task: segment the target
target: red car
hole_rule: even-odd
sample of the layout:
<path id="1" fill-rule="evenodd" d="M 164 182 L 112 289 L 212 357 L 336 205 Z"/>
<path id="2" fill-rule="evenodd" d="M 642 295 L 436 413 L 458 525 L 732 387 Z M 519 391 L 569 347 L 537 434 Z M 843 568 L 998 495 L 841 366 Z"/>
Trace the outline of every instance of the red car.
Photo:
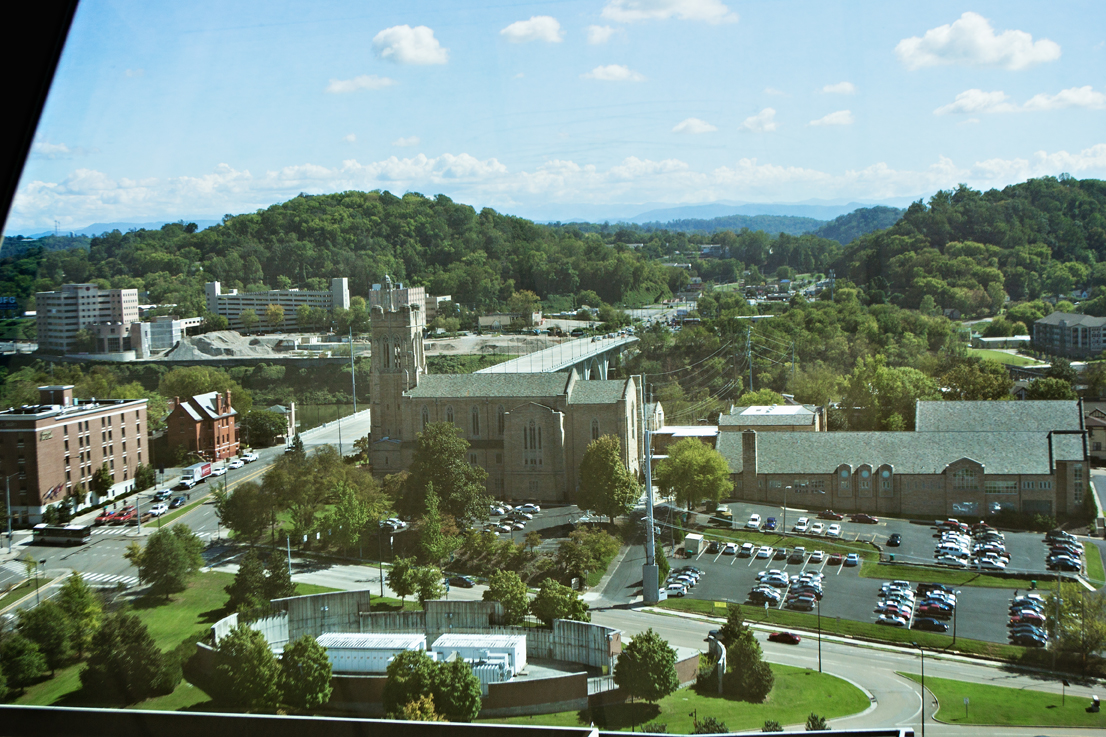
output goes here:
<path id="1" fill-rule="evenodd" d="M 112 520 L 116 513 L 110 510 L 105 509 L 95 518 L 95 525 L 102 525 L 109 524 Z"/>
<path id="2" fill-rule="evenodd" d="M 769 641 L 793 645 L 798 644 L 801 640 L 800 636 L 791 632 L 773 632 L 768 637 Z"/>
<path id="3" fill-rule="evenodd" d="M 1043 617 L 1031 612 L 1023 612 L 1020 615 L 1011 617 L 1007 626 L 1012 626 L 1018 624 L 1031 624 L 1037 626 L 1043 625 L 1045 621 Z"/>
<path id="4" fill-rule="evenodd" d="M 878 518 L 863 513 L 850 515 L 850 521 L 854 522 L 870 524 L 876 524 L 879 522 Z"/>
<path id="5" fill-rule="evenodd" d="M 830 556 L 828 560 L 828 565 L 839 565 L 843 563 L 844 557 L 843 555 L 834 553 Z"/>
<path id="6" fill-rule="evenodd" d="M 113 524 L 129 524 L 137 518 L 137 513 L 135 508 L 131 507 L 122 511 L 121 514 L 113 519 Z"/>
<path id="7" fill-rule="evenodd" d="M 844 514 L 837 513 L 832 510 L 826 510 L 819 513 L 818 516 L 819 519 L 829 520 L 833 520 L 835 521 L 844 519 Z"/>

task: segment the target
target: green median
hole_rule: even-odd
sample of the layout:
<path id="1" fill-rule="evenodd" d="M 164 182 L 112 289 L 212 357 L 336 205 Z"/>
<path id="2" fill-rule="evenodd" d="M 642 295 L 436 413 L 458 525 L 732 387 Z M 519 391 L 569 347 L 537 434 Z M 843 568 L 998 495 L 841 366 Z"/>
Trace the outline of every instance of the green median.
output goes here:
<path id="1" fill-rule="evenodd" d="M 823 537 L 808 537 L 761 532 L 739 529 L 707 528 L 699 531 L 707 541 L 716 540 L 723 542 L 749 542 L 756 546 L 786 547 L 790 549 L 797 546 L 802 546 L 809 552 L 820 549 L 828 555 L 836 553 L 844 555 L 857 552 L 863 560 L 878 560 L 879 552 L 871 543 Z"/>
<path id="2" fill-rule="evenodd" d="M 862 565 L 859 575 L 865 578 L 946 584 L 953 586 L 966 586 L 1011 589 L 1030 589 L 1032 581 L 1038 581 L 1041 586 L 1049 580 L 1046 574 L 1035 576 L 1003 576 L 953 568 L 912 566 L 870 562 L 866 562 Z"/>
<path id="3" fill-rule="evenodd" d="M 924 684 L 940 704 L 933 719 L 944 723 L 958 725 L 1030 726 L 1041 727 L 1086 727 L 1100 729 L 1106 727 L 1106 712 L 1092 713 L 1085 711 L 1091 702 L 1087 698 L 1048 692 L 983 684 L 941 678 L 927 677 Z M 920 676 L 912 673 L 899 673 L 905 677 L 920 683 Z"/>

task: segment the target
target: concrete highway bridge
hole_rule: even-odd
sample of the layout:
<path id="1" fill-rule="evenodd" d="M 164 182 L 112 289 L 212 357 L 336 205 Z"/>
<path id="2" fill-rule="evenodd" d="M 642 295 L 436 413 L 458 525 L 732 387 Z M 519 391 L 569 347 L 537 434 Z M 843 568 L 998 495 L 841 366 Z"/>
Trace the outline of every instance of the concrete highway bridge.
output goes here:
<path id="1" fill-rule="evenodd" d="M 476 373 L 552 373 L 574 370 L 581 379 L 588 380 L 592 379 L 607 380 L 610 357 L 620 353 L 639 340 L 632 336 L 618 336 L 614 337 L 596 336 L 567 341 L 555 346 L 528 354 L 481 370 Z"/>

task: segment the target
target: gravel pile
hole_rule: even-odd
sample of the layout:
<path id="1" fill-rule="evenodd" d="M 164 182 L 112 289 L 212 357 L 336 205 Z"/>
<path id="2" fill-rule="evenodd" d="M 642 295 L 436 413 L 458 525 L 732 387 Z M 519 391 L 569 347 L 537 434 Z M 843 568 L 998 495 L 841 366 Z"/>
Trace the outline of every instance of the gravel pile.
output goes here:
<path id="1" fill-rule="evenodd" d="M 184 337 L 180 343 L 165 356 L 165 360 L 199 360 L 222 357 L 271 357 L 276 355 L 271 347 L 280 339 L 275 337 L 244 336 L 235 331 L 218 331 L 195 336 Z"/>

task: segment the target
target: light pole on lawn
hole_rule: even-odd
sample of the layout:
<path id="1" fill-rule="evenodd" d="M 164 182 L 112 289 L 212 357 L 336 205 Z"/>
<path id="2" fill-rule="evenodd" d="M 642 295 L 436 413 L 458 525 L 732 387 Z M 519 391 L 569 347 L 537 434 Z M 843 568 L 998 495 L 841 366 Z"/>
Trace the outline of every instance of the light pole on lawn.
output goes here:
<path id="1" fill-rule="evenodd" d="M 43 577 L 44 575 L 44 568 L 46 563 L 46 559 L 41 559 L 36 562 L 35 568 L 36 584 L 36 606 L 38 605 L 40 600 L 39 595 L 39 566 L 41 565 L 43 568 Z"/>
<path id="2" fill-rule="evenodd" d="M 782 511 L 782 523 L 780 531 L 781 535 L 786 533 L 788 529 L 786 522 L 787 500 L 788 492 L 793 488 L 789 485 L 784 486 L 784 497 Z"/>
<path id="3" fill-rule="evenodd" d="M 818 653 L 819 673 L 823 672 L 822 671 L 821 636 L 820 613 L 820 601 L 816 599 L 817 620 L 818 636 Z"/>

